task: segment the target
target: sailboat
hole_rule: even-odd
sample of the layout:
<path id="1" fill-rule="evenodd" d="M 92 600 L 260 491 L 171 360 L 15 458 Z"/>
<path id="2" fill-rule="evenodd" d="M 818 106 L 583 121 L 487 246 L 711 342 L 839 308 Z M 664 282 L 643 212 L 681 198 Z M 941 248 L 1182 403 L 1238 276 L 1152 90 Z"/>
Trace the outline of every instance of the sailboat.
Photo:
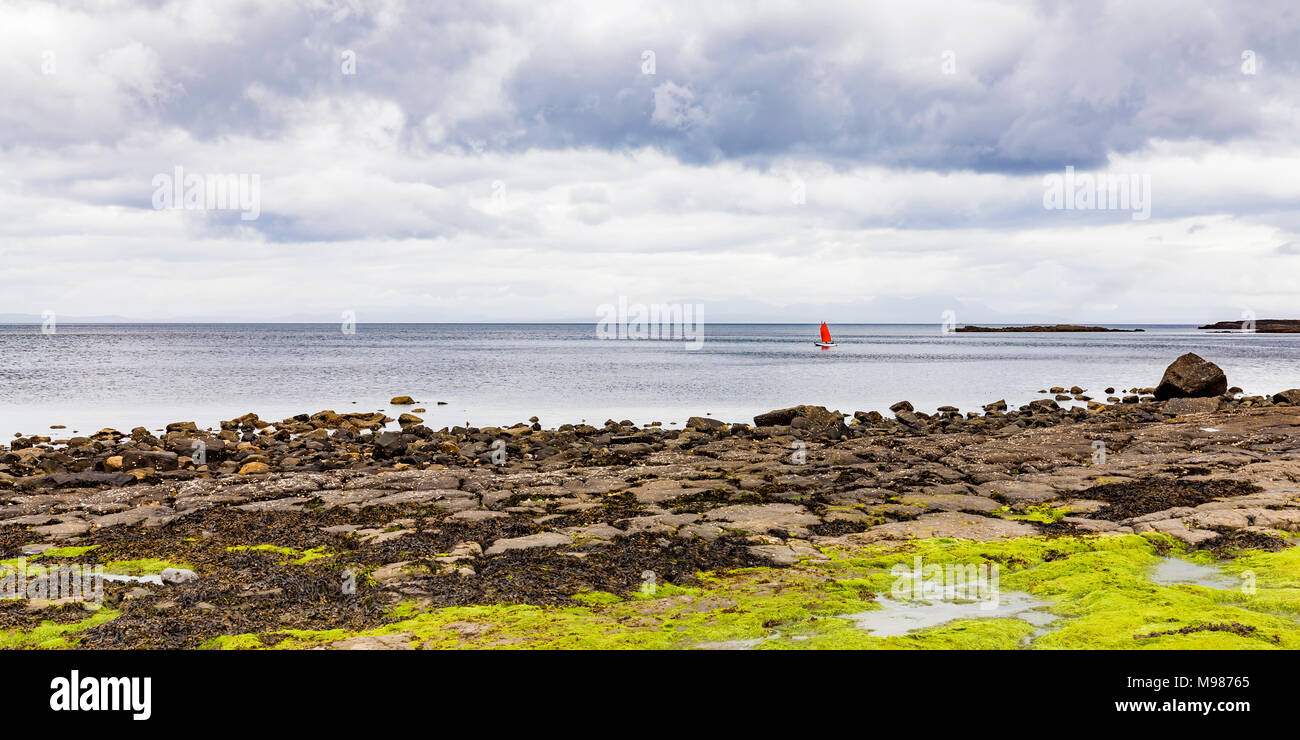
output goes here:
<path id="1" fill-rule="evenodd" d="M 821 341 L 815 342 L 815 345 L 824 348 L 838 346 L 832 339 L 829 329 L 826 323 L 822 322 L 820 330 Z"/>

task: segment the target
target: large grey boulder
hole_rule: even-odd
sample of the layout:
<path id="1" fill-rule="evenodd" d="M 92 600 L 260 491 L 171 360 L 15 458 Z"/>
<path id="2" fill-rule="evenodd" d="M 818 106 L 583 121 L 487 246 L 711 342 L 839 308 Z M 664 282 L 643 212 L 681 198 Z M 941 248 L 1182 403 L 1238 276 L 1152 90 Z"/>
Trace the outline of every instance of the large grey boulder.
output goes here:
<path id="1" fill-rule="evenodd" d="M 1221 368 L 1193 353 L 1187 353 L 1176 359 L 1166 370 L 1154 394 L 1157 399 L 1164 400 L 1175 398 L 1210 397 L 1224 394 L 1228 388 L 1226 376 Z"/>
<path id="2" fill-rule="evenodd" d="M 831 411 L 822 406 L 801 405 L 772 411 L 754 416 L 755 427 L 789 425 L 806 430 L 813 437 L 837 439 L 845 432 L 844 414 Z"/>

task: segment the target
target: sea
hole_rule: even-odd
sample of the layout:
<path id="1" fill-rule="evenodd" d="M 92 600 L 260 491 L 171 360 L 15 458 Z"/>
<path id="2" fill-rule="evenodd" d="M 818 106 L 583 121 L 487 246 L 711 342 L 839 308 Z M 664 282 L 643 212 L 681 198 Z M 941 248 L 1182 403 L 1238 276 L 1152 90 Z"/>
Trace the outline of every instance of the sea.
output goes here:
<path id="1" fill-rule="evenodd" d="M 1145 330 L 1133 333 L 946 333 L 936 324 L 831 326 L 837 347 L 818 349 L 816 324 L 707 324 L 701 340 L 605 338 L 595 324 L 62 324 L 45 332 L 40 325 L 0 325 L 0 435 L 39 434 L 59 438 L 109 427 L 125 431 L 141 425 L 155 431 L 174 421 L 193 421 L 206 428 L 251 411 L 268 421 L 329 409 L 342 413 L 382 410 L 392 416 L 414 408 L 389 405 L 395 395 L 413 396 L 427 427 L 508 425 L 537 416 L 545 427 L 584 422 L 599 425 L 608 419 L 681 426 L 694 414 L 739 423 L 770 409 L 811 403 L 846 412 L 887 409 L 901 399 L 928 413 L 946 404 L 971 412 L 1002 398 L 1014 407 L 1042 397 L 1042 388 L 1079 386 L 1101 401 L 1106 389 L 1156 386 L 1165 367 L 1182 353 L 1193 352 L 1223 367 L 1231 384 L 1256 394 L 1300 387 L 1300 334 L 1215 333 L 1174 325 L 1112 325 Z"/>

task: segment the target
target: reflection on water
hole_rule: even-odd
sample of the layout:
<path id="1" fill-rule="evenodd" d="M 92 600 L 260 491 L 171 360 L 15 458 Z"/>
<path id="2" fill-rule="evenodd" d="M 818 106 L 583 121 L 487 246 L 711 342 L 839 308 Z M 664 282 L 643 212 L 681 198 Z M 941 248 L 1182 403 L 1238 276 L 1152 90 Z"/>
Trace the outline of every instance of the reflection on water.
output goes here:
<path id="1" fill-rule="evenodd" d="M 996 601 L 923 601 L 882 598 L 877 602 L 883 608 L 845 616 L 860 628 L 880 637 L 899 636 L 918 630 L 937 626 L 959 619 L 1018 618 L 1036 625 L 1044 625 L 1056 620 L 1055 615 L 1037 611 L 1049 603 L 1022 592 L 1003 592 Z"/>
<path id="2" fill-rule="evenodd" d="M 1152 582 L 1164 585 L 1197 585 L 1217 589 L 1231 589 L 1242 585 L 1240 580 L 1224 573 L 1220 569 L 1174 558 L 1165 558 L 1155 569 L 1150 578 Z"/>

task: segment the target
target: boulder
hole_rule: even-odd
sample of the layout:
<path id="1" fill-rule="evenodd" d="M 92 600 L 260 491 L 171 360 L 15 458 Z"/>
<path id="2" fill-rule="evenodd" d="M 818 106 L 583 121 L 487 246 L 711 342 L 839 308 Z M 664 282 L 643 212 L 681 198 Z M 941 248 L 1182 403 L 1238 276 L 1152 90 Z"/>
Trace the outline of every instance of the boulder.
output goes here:
<path id="1" fill-rule="evenodd" d="M 1032 413 L 1049 413 L 1058 411 L 1060 408 L 1054 399 L 1038 399 L 1029 403 L 1028 405 Z"/>
<path id="2" fill-rule="evenodd" d="M 725 422 L 715 419 L 697 416 L 691 416 L 686 423 L 686 428 L 698 431 L 707 432 L 713 432 L 728 426 Z"/>
<path id="3" fill-rule="evenodd" d="M 1274 403 L 1288 403 L 1292 405 L 1300 405 L 1300 389 L 1288 389 L 1280 392 L 1273 396 Z"/>
<path id="4" fill-rule="evenodd" d="M 121 455 L 120 467 L 124 470 L 131 470 L 141 468 L 152 468 L 158 470 L 175 470 L 178 465 L 178 456 L 177 452 L 158 451 L 124 450 Z"/>
<path id="5" fill-rule="evenodd" d="M 166 568 L 160 574 L 160 579 L 164 584 L 173 585 L 177 585 L 194 581 L 198 579 L 198 574 L 191 570 L 176 568 Z"/>
<path id="6" fill-rule="evenodd" d="M 1210 397 L 1224 394 L 1228 389 L 1226 376 L 1221 368 L 1193 353 L 1187 353 L 1176 359 L 1166 370 L 1154 393 L 1157 399 L 1164 400 L 1175 398 Z"/>
<path id="7" fill-rule="evenodd" d="M 844 415 L 838 412 L 833 412 L 821 406 L 802 405 L 768 412 L 754 417 L 755 426 L 777 426 L 790 425 L 798 418 L 805 420 L 797 424 L 799 428 L 805 429 L 814 436 L 836 438 L 841 436 L 846 427 L 843 420 Z"/>

